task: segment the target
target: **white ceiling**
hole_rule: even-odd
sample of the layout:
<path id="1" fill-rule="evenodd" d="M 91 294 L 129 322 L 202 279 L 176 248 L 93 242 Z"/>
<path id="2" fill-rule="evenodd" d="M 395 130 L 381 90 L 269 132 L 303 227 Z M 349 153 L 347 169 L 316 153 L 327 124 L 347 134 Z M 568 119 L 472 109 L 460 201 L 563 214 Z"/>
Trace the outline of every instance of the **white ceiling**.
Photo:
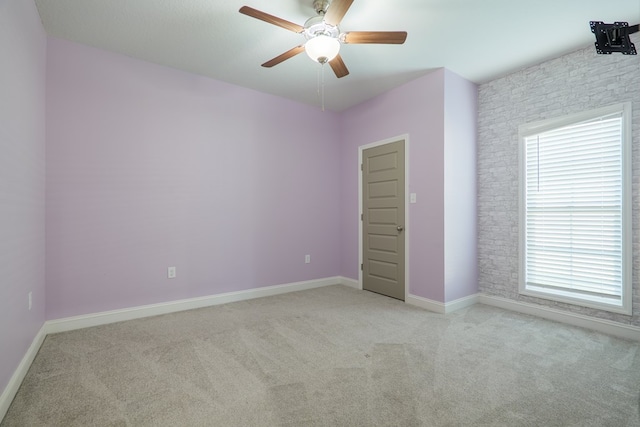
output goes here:
<path id="1" fill-rule="evenodd" d="M 640 0 L 355 0 L 340 26 L 342 31 L 408 31 L 405 45 L 342 45 L 341 55 L 351 74 L 338 80 L 327 66 L 325 72 L 327 108 L 338 112 L 440 67 L 445 67 L 476 83 L 482 83 L 516 70 L 593 44 L 594 39 L 588 24 L 591 19 L 607 22 L 624 21 L 635 24 L 640 22 Z M 318 104 L 317 83 L 319 66 L 302 53 L 270 69 L 261 67 L 262 63 L 303 42 L 303 36 L 238 13 L 239 7 L 246 5 L 301 25 L 315 13 L 309 0 L 35 0 L 48 35 L 82 43 L 314 105 Z"/>

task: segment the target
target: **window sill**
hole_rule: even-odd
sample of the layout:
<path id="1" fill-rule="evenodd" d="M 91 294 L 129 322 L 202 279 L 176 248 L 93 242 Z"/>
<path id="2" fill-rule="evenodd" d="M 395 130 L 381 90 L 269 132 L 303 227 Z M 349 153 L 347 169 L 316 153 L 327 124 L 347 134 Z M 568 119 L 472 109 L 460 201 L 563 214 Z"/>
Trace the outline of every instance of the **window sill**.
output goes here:
<path id="1" fill-rule="evenodd" d="M 602 297 L 577 297 L 569 292 L 564 292 L 560 290 L 552 290 L 528 285 L 526 288 L 520 287 L 518 294 L 553 301 L 584 307 L 596 309 L 609 312 L 626 315 L 632 315 L 632 309 L 631 304 L 623 304 L 617 299 L 608 300 Z"/>

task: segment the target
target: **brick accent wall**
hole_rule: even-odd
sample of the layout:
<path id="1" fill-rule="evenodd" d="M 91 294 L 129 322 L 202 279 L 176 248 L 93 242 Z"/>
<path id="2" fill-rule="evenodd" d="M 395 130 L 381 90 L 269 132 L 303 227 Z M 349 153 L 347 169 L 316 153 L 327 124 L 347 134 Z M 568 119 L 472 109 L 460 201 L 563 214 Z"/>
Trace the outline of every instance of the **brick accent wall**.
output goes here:
<path id="1" fill-rule="evenodd" d="M 478 249 L 479 287 L 481 293 L 555 308 L 571 312 L 640 326 L 640 56 L 598 55 L 592 46 L 480 85 L 479 91 L 478 162 Z M 633 316 L 628 316 L 525 296 L 518 295 L 519 257 L 518 128 L 521 124 L 594 109 L 628 101 L 632 101 L 633 153 Z M 636 33 L 631 38 L 640 49 L 640 36 Z"/>

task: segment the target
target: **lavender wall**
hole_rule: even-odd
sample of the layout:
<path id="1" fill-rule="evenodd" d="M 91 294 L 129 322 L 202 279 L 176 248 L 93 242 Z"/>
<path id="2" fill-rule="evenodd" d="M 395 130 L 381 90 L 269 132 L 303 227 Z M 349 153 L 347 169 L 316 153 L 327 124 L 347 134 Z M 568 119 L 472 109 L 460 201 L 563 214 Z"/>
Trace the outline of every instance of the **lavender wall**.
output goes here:
<path id="1" fill-rule="evenodd" d="M 275 97 L 62 40 L 49 39 L 47 83 L 47 318 L 51 319 L 134 306 L 338 275 L 340 271 L 340 212 L 339 123 L 337 115 Z M 177 266 L 177 279 L 167 280 L 167 266 Z M 311 264 L 304 264 L 304 254 L 311 254 Z"/>
<path id="2" fill-rule="evenodd" d="M 477 216 L 476 201 L 477 181 L 476 177 L 477 103 L 478 89 L 476 85 L 466 80 L 449 70 L 445 70 L 445 106 L 444 177 L 445 281 L 445 303 L 477 293 L 478 289 L 477 256 Z"/>
<path id="3" fill-rule="evenodd" d="M 46 38 L 34 2 L 21 0 L 5 0 L 0 3 L 0 115 L 0 391 L 4 390 L 18 365 L 44 321 L 45 281 L 45 180 L 45 82 Z M 28 310 L 28 292 L 33 292 L 33 310 Z"/>
<path id="4" fill-rule="evenodd" d="M 412 294 L 438 301 L 444 301 L 444 189 L 443 185 L 444 169 L 444 70 L 440 69 L 343 112 L 341 117 L 342 127 L 341 175 L 343 183 L 341 199 L 342 211 L 342 260 L 341 275 L 358 279 L 358 211 L 358 146 L 409 133 L 409 191 L 417 193 L 417 203 L 409 205 L 409 223 L 405 226 L 409 243 L 409 290 Z"/>

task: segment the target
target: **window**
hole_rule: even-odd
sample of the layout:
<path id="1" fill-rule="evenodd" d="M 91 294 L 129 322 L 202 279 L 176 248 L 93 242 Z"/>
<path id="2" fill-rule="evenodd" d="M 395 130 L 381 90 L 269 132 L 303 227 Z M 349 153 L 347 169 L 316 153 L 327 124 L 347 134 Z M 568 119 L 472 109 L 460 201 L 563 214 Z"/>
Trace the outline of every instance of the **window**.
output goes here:
<path id="1" fill-rule="evenodd" d="M 520 293 L 538 297 L 627 314 L 631 314 L 632 307 L 631 252 L 631 105 L 628 103 L 570 116 L 520 126 Z"/>

